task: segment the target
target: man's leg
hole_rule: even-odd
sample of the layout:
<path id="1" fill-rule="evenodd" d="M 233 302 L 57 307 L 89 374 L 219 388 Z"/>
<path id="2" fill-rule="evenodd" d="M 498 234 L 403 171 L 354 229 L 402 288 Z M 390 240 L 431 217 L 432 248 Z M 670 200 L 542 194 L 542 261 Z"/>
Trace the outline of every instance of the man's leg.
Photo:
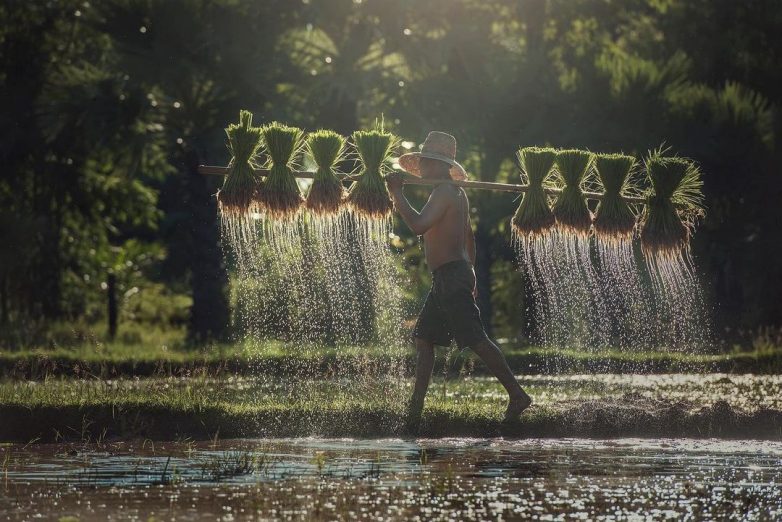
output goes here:
<path id="1" fill-rule="evenodd" d="M 530 405 L 532 401 L 516 380 L 504 356 L 498 347 L 494 343 L 487 339 L 476 344 L 472 349 L 480 358 L 490 371 L 500 382 L 509 394 L 509 402 L 505 416 L 505 420 L 511 420 L 517 417 Z"/>
<path id="2" fill-rule="evenodd" d="M 410 401 L 409 408 L 408 428 L 413 431 L 417 430 L 424 404 L 425 397 L 431 378 L 434 362 L 434 345 L 430 342 L 416 337 L 415 343 L 417 354 L 415 381 L 412 397 Z"/>

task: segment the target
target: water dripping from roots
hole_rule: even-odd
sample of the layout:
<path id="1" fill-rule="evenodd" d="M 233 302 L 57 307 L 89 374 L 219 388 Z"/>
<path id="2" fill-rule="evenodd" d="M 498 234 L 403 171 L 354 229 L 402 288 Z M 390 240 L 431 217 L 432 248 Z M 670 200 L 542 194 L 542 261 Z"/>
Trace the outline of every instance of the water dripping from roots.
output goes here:
<path id="1" fill-rule="evenodd" d="M 390 219 L 372 220 L 348 211 L 332 216 L 301 214 L 291 221 L 273 221 L 259 215 L 252 227 L 243 226 L 239 235 L 233 228 L 224 228 L 225 251 L 233 268 L 231 278 L 234 307 L 234 324 L 238 340 L 251 350 L 269 350 L 271 340 L 283 341 L 282 349 L 288 364 L 296 365 L 297 380 L 290 388 L 288 400 L 310 402 L 349 402 L 353 399 L 378 395 L 378 388 L 395 391 L 381 394 L 377 400 L 399 402 L 407 346 L 402 334 L 402 296 L 395 262 L 388 242 L 392 224 Z M 329 378 L 328 394 L 324 389 L 324 376 Z M 389 380 L 389 386 L 381 386 L 379 380 Z"/>
<path id="2" fill-rule="evenodd" d="M 655 331 L 657 329 L 653 317 L 653 295 L 643 283 L 632 240 L 628 238 L 607 240 L 595 239 L 595 248 L 602 292 L 607 306 L 607 316 L 605 320 L 610 330 L 610 345 L 624 351 L 655 348 L 655 341 L 658 337 Z"/>
<path id="3" fill-rule="evenodd" d="M 679 252 L 657 256 L 651 255 L 646 256 L 646 265 L 649 275 L 651 288 L 654 299 L 657 324 L 664 325 L 664 341 L 672 350 L 692 352 L 705 352 L 715 344 L 712 335 L 711 312 L 706 303 L 705 296 L 689 251 L 685 250 Z"/>
<path id="4" fill-rule="evenodd" d="M 618 349 L 622 351 L 656 350 L 686 352 L 702 352 L 714 345 L 710 332 L 709 312 L 692 262 L 687 255 L 668 256 L 642 259 L 641 253 L 631 240 L 603 240 L 551 232 L 544 235 L 524 239 L 514 238 L 513 244 L 521 271 L 526 279 L 532 305 L 527 318 L 532 324 L 533 340 L 545 346 L 586 350 Z"/>
<path id="5" fill-rule="evenodd" d="M 610 331 L 601 319 L 607 315 L 608 309 L 602 291 L 598 275 L 592 262 L 588 238 L 556 232 L 552 232 L 538 237 L 513 241 L 520 266 L 530 284 L 534 306 L 534 315 L 533 319 L 539 342 L 546 346 L 585 349 L 606 347 L 610 340 Z"/>

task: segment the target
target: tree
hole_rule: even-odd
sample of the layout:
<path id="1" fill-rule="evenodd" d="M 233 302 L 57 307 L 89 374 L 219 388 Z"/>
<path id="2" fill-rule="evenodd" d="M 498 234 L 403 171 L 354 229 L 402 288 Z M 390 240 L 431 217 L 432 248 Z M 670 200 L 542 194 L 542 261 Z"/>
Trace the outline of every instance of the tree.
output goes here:
<path id="1" fill-rule="evenodd" d="M 192 339 L 200 341 L 225 338 L 229 321 L 226 273 L 220 248 L 215 198 L 216 184 L 197 173 L 198 164 L 225 163 L 223 131 L 227 121 L 234 120 L 239 108 L 264 109 L 274 88 L 276 38 L 284 30 L 290 4 L 286 2 L 247 2 L 177 1 L 165 2 L 130 0 L 107 3 L 100 7 L 96 17 L 96 26 L 111 38 L 117 54 L 117 69 L 126 73 L 141 88 L 148 91 L 151 103 L 164 108 L 164 129 L 169 148 L 169 160 L 179 173 L 163 186 L 163 207 L 169 217 L 165 223 L 172 260 L 184 261 L 193 299 L 189 332 Z"/>
<path id="2" fill-rule="evenodd" d="M 10 120 L 2 123 L 16 127 L 11 133 L 15 138 L 3 152 L 13 175 L 3 179 L 0 191 L 11 215 L 19 216 L 14 224 L 7 224 L 9 240 L 23 256 L 2 271 L 5 281 L 4 302 L 8 302 L 8 280 L 15 275 L 17 318 L 22 320 L 41 313 L 48 320 L 85 314 L 87 297 L 99 293 L 98 281 L 94 281 L 94 293 L 69 294 L 71 280 L 86 282 L 93 275 L 89 268 L 96 251 L 127 231 L 150 228 L 155 220 L 155 194 L 144 184 L 142 171 L 155 171 L 162 158 L 156 136 L 147 129 L 155 125 L 154 116 L 143 110 L 133 91 L 121 95 L 124 81 L 106 69 L 106 52 L 97 35 L 85 24 L 75 3 L 28 7 L 2 15 L 10 18 L 8 27 L 23 27 L 40 31 L 12 33 L 5 38 L 8 66 L 2 84 Z M 7 304 L 4 317 L 10 316 Z"/>

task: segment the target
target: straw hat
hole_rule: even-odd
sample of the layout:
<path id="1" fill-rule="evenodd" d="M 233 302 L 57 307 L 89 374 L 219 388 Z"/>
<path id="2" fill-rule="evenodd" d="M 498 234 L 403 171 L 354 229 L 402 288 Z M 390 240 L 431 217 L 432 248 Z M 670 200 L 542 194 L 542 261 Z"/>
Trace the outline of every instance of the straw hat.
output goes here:
<path id="1" fill-rule="evenodd" d="M 414 152 L 405 154 L 400 157 L 398 161 L 403 170 L 413 175 L 420 177 L 420 158 L 428 158 L 442 161 L 451 165 L 449 173 L 452 179 L 457 180 L 465 180 L 467 176 L 465 169 L 455 160 L 456 152 L 456 139 L 451 135 L 443 132 L 435 131 L 431 131 L 422 145 L 420 152 Z"/>

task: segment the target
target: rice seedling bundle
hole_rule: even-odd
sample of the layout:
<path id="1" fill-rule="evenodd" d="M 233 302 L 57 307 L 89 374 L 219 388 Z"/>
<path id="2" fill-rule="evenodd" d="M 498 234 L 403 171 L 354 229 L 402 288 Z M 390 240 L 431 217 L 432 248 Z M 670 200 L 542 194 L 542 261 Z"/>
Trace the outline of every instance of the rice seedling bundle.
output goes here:
<path id="1" fill-rule="evenodd" d="M 257 127 L 252 127 L 252 112 L 241 110 L 238 124 L 229 124 L 225 131 L 228 139 L 228 147 L 232 157 L 229 164 L 229 170 L 222 187 L 217 194 L 218 207 L 221 215 L 228 217 L 234 217 L 248 216 L 251 210 L 253 200 L 261 181 L 254 171 L 258 150 L 261 145 L 261 129 Z"/>
<path id="2" fill-rule="evenodd" d="M 256 194 L 256 199 L 264 212 L 268 214 L 272 219 L 285 220 L 292 219 L 298 212 L 303 204 L 304 199 L 292 170 L 292 163 L 296 155 L 304 145 L 304 135 L 301 129 L 274 122 L 262 128 L 263 138 L 271 161 L 269 174 L 261 185 Z"/>
<path id="3" fill-rule="evenodd" d="M 593 161 L 593 154 L 586 151 L 574 149 L 556 151 L 555 162 L 559 187 L 562 191 L 559 195 L 552 209 L 557 226 L 561 231 L 575 234 L 581 236 L 585 236 L 589 234 L 592 222 L 592 215 L 582 190 L 582 184 L 588 173 Z"/>
<path id="4" fill-rule="evenodd" d="M 544 190 L 544 184 L 547 180 L 552 170 L 556 155 L 555 151 L 550 148 L 528 147 L 519 150 L 517 156 L 524 176 L 526 176 L 529 187 L 522 197 L 521 203 L 511 221 L 514 232 L 518 237 L 523 238 L 541 235 L 554 225 L 555 219 L 548 203 L 548 197 Z"/>
<path id="5" fill-rule="evenodd" d="M 394 208 L 384 179 L 391 153 L 398 140 L 394 135 L 381 129 L 366 131 L 357 131 L 353 133 L 352 138 L 363 166 L 358 179 L 352 186 L 349 192 L 347 200 L 352 210 L 357 213 L 375 219 L 388 217 Z"/>
<path id="6" fill-rule="evenodd" d="M 340 209 L 345 199 L 347 193 L 343 186 L 342 182 L 337 176 L 334 170 L 334 165 L 343 157 L 345 148 L 345 139 L 335 132 L 328 130 L 320 130 L 309 134 L 307 141 L 307 149 L 317 166 L 317 170 L 311 187 L 306 200 L 306 206 L 309 210 L 318 215 L 336 214 Z"/>
<path id="7" fill-rule="evenodd" d="M 702 200 L 702 183 L 700 171 L 692 161 L 677 157 L 664 157 L 658 150 L 646 160 L 645 165 L 652 189 L 647 198 L 640 236 L 642 249 L 645 254 L 657 257 L 666 257 L 675 256 L 688 246 L 694 219 L 703 213 Z"/>
<path id="8" fill-rule="evenodd" d="M 636 223 L 636 215 L 628 203 L 621 197 L 629 185 L 630 174 L 635 164 L 635 159 L 631 156 L 619 154 L 598 154 L 595 159 L 595 164 L 598 176 L 604 190 L 603 198 L 598 204 L 594 220 L 594 227 L 596 235 L 601 239 L 609 241 L 632 238 Z"/>

